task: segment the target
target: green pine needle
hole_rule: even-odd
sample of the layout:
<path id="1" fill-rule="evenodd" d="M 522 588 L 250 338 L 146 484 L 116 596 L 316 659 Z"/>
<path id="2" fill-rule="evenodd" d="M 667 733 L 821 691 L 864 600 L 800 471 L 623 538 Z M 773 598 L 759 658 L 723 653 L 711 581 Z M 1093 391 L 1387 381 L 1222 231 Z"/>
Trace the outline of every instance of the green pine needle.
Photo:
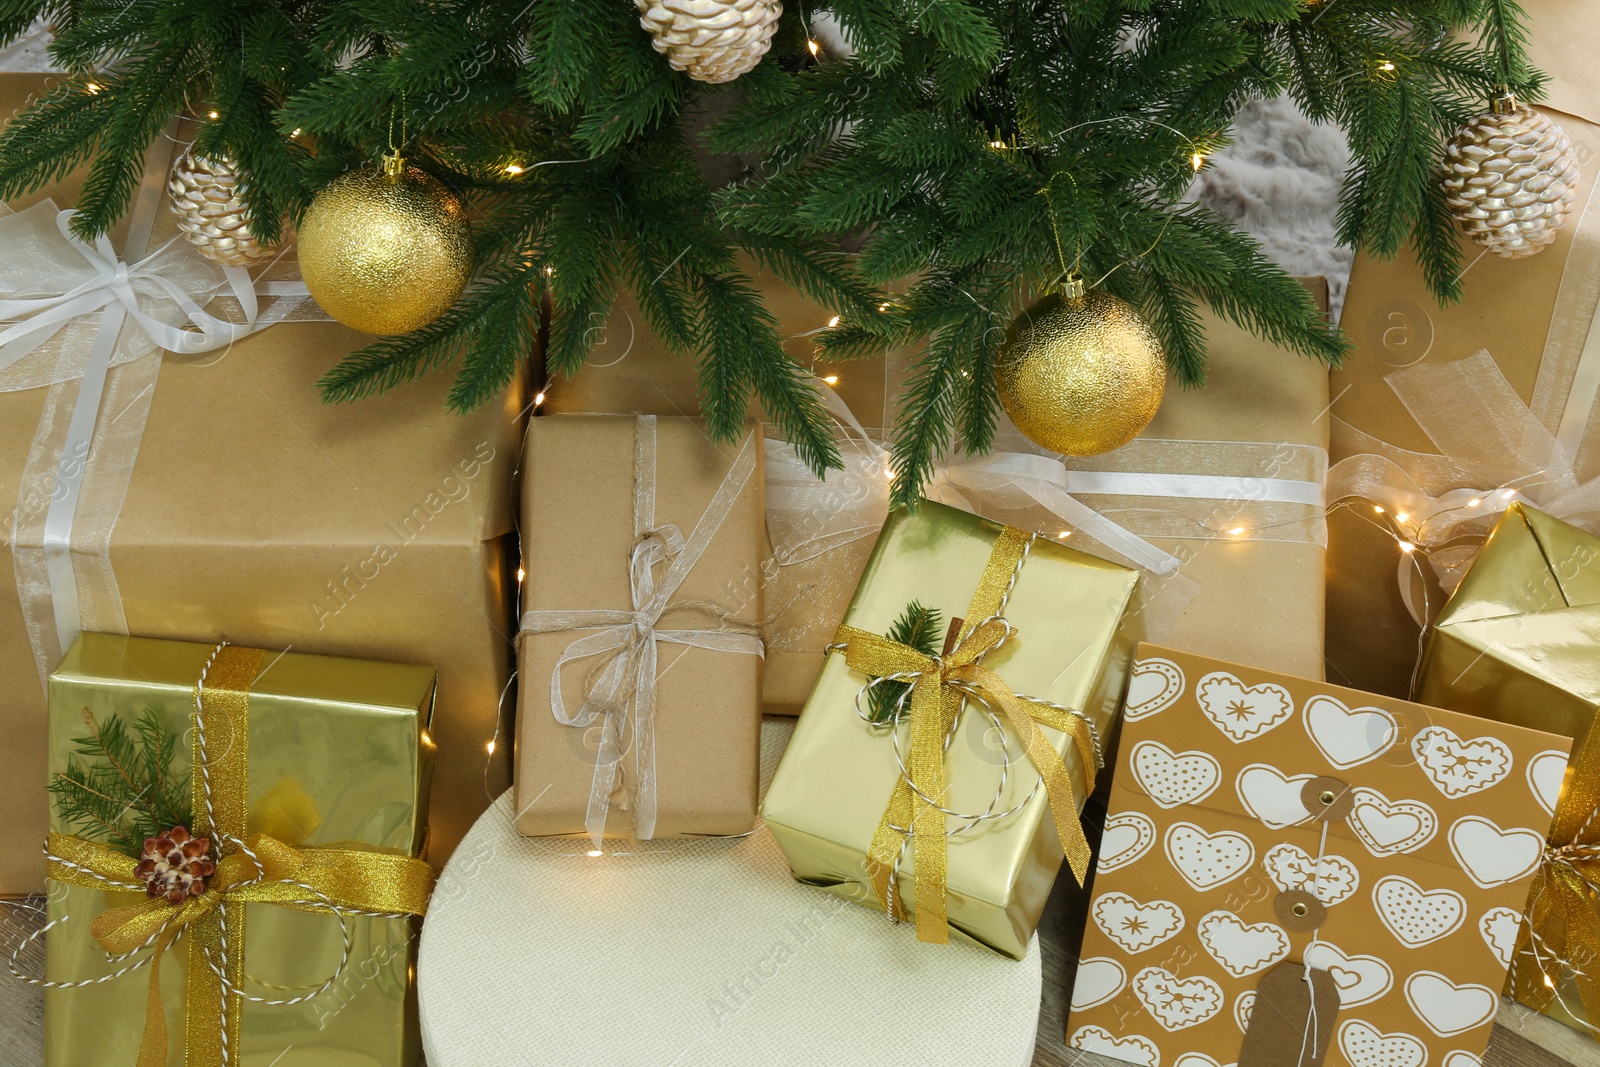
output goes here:
<path id="1" fill-rule="evenodd" d="M 55 774 L 48 788 L 63 822 L 79 836 L 101 842 L 134 859 L 140 858 L 145 839 L 191 823 L 190 776 L 173 771 L 180 736 L 169 731 L 166 717 L 158 707 L 145 707 L 131 723 L 115 715 L 99 723 L 86 707 L 82 713 L 89 734 L 71 739 L 76 751 L 68 756 L 66 771 Z"/>
<path id="2" fill-rule="evenodd" d="M 927 607 L 913 600 L 890 628 L 886 636 L 891 640 L 916 649 L 926 655 L 932 656 L 938 653 L 944 636 L 942 615 L 937 609 Z M 911 687 L 911 683 L 899 680 L 887 680 L 872 686 L 869 692 L 868 711 L 872 723 L 884 725 L 894 722 L 904 706 L 904 700 Z"/>

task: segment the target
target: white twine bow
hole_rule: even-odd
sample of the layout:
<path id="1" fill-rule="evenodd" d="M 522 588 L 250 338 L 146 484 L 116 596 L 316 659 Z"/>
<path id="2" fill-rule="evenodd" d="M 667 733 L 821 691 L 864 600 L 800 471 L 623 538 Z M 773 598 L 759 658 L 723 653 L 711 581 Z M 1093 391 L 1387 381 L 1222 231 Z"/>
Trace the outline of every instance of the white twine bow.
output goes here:
<path id="1" fill-rule="evenodd" d="M 1207 500 L 1243 506 L 1283 504 L 1303 508 L 1311 521 L 1238 526 L 1229 540 L 1279 539 L 1323 543 L 1323 451 L 1310 446 L 1278 446 L 1239 442 L 1140 441 L 1127 448 L 1136 457 L 1133 470 L 1082 469 L 1078 463 L 1110 465 L 1108 458 L 1067 462 L 1062 457 L 1023 451 L 998 451 L 985 456 L 961 456 L 937 469 L 927 492 L 929 498 L 1002 520 L 996 512 L 1022 507 L 1042 507 L 1054 520 L 1098 544 L 1112 558 L 1145 572 L 1140 595 L 1150 637 L 1157 640 L 1198 593 L 1197 583 L 1180 573 L 1181 559 L 1078 497 L 1099 495 L 1129 498 Z M 834 391 L 813 379 L 826 407 L 843 428 L 849 444 L 844 475 L 817 480 L 783 441 L 767 441 L 768 509 L 775 558 L 780 566 L 801 563 L 878 533 L 888 510 L 888 482 L 893 478 L 889 451 L 873 438 Z M 1186 448 L 1228 454 L 1231 465 L 1266 470 L 1267 476 L 1160 473 L 1138 469 L 1138 463 L 1160 459 L 1182 464 Z M 1190 518 L 1184 522 L 1158 523 L 1162 536 L 1219 538 L 1227 535 Z M 1279 469 L 1299 467 L 1312 475 L 1308 478 L 1277 477 Z"/>
<path id="2" fill-rule="evenodd" d="M 646 841 L 654 836 L 657 811 L 654 728 L 658 643 L 666 642 L 738 654 L 764 655 L 764 644 L 754 633 L 736 629 L 662 628 L 658 625 L 683 581 L 699 561 L 755 471 L 755 433 L 748 435 L 714 496 L 687 539 L 674 524 L 656 525 L 656 417 L 635 417 L 634 543 L 629 556 L 631 610 L 596 609 L 527 611 L 521 616 L 521 634 L 553 633 L 581 629 L 598 630 L 570 642 L 551 671 L 550 706 L 557 723 L 583 729 L 602 719 L 602 732 L 584 825 L 598 849 L 602 841 L 624 743 L 630 735 L 634 758 L 632 784 L 636 838 Z M 607 657 L 594 673 L 576 712 L 568 709 L 562 685 L 563 670 L 569 663 L 597 656 Z M 657 580 L 656 567 L 666 563 L 666 572 Z"/>
<path id="3" fill-rule="evenodd" d="M 1359 497 L 1392 513 L 1412 546 L 1423 549 L 1447 594 L 1458 584 L 1489 526 L 1513 502 L 1525 503 L 1564 520 L 1595 531 L 1600 514 L 1600 477 L 1580 481 L 1574 469 L 1574 455 L 1581 442 L 1582 422 L 1576 440 L 1568 441 L 1553 434 L 1518 395 L 1486 349 L 1464 359 L 1441 363 L 1420 363 L 1391 372 L 1385 380 L 1441 454 L 1428 454 L 1401 449 L 1345 424 L 1338 427 L 1353 455 L 1337 463 L 1329 474 L 1329 500 Z M 1428 612 L 1415 602 L 1411 577 L 1414 560 L 1408 551 L 1399 560 L 1399 580 L 1404 602 L 1417 624 L 1426 625 Z M 1568 407 L 1587 411 L 1579 385 L 1586 370 L 1600 367 L 1600 353 L 1587 352 Z"/>

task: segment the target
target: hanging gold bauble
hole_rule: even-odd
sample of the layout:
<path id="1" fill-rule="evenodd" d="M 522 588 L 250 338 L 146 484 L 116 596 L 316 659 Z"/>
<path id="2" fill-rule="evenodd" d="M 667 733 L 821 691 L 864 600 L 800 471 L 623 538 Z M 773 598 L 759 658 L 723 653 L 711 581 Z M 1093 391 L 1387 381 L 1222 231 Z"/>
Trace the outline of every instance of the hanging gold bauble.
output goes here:
<path id="1" fill-rule="evenodd" d="M 1020 431 L 1035 443 L 1054 452 L 1078 456 L 1096 455 L 1119 447 L 1134 439 L 1155 416 L 1165 392 L 1166 368 L 1162 344 L 1151 327 L 1130 303 L 1099 290 L 1084 293 L 1082 281 L 1073 279 L 1032 305 L 1011 323 L 999 350 L 995 374 L 1000 403 Z"/>
<path id="2" fill-rule="evenodd" d="M 171 209 L 178 217 L 178 225 L 191 245 L 204 257 L 227 266 L 246 267 L 275 255 L 278 245 L 261 244 L 250 225 L 244 203 L 240 167 L 230 156 L 210 157 L 197 155 L 191 147 L 177 161 L 169 177 L 168 188 Z"/>
<path id="3" fill-rule="evenodd" d="M 1553 242 L 1568 217 L 1580 179 L 1577 155 L 1561 127 L 1533 109 L 1518 104 L 1513 96 L 1506 94 L 1495 99 L 1490 109 L 1474 117 L 1446 142 L 1443 187 L 1448 208 L 1466 235 L 1495 254 L 1509 259 L 1534 255 Z"/>
<path id="4" fill-rule="evenodd" d="M 439 181 L 390 154 L 381 168 L 365 167 L 341 175 L 316 195 L 298 231 L 300 269 L 310 294 L 333 319 L 356 330 L 379 335 L 403 334 L 432 322 L 453 305 L 467 282 L 473 263 L 472 235 L 462 203 Z"/>

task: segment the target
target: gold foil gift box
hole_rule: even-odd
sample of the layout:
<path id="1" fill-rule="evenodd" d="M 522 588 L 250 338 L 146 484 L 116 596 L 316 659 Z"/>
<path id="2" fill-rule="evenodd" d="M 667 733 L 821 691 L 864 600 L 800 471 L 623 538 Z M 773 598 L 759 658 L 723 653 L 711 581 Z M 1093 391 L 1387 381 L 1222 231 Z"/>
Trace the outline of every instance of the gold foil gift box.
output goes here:
<path id="1" fill-rule="evenodd" d="M 509 634 L 516 588 L 512 483 L 523 422 L 520 384 L 465 417 L 446 410 L 447 376 L 434 376 L 354 404 L 325 405 L 316 390 L 319 377 L 370 338 L 328 321 L 284 321 L 202 355 L 161 351 L 134 324 L 121 327 L 101 398 L 82 376 L 56 380 L 61 367 L 83 366 L 106 319 L 100 309 L 72 320 L 39 347 L 0 372 L 0 651 L 1 780 L 20 784 L 0 799 L 0 896 L 41 892 L 46 869 L 36 845 L 45 835 L 45 680 L 80 629 L 196 641 L 224 633 L 237 642 L 320 654 L 437 664 L 440 676 L 431 858 L 441 862 L 490 801 L 484 787 L 487 744 L 497 736 L 513 656 Z M 128 217 L 109 237 L 117 257 L 132 267 L 144 312 L 189 329 L 149 275 L 168 270 L 213 317 L 239 319 L 221 274 L 179 240 L 165 192 L 172 138 L 157 137 Z M 64 294 L 95 272 L 88 257 L 62 242 L 53 208 L 72 208 L 84 173 L 77 171 L 0 211 L 5 249 L 27 247 L 13 226 L 52 238 L 51 265 L 72 278 L 48 282 L 45 267 L 12 255 L 0 271 L 0 295 L 35 298 Z M 0 73 L 0 122 L 61 77 Z M 509 781 L 509 745 L 501 745 L 490 783 Z M 276 314 L 279 299 L 262 295 L 261 315 Z M 82 476 L 75 499 L 66 491 L 72 475 Z"/>
<path id="2" fill-rule="evenodd" d="M 1507 991 L 1520 1001 L 1595 1037 L 1600 1007 L 1600 845 L 1600 731 L 1594 730 L 1600 687 L 1600 539 L 1530 507 L 1514 504 L 1507 510 L 1432 628 L 1417 681 L 1418 701 L 1573 738 L 1571 768 L 1551 756 L 1527 771 L 1553 815 L 1546 853 L 1529 900 Z"/>
<path id="3" fill-rule="evenodd" d="M 216 1067 L 224 1062 L 249 1067 L 283 1061 L 314 1067 L 404 1067 L 417 1061 L 413 940 L 434 874 L 422 859 L 434 748 L 428 733 L 437 683 L 434 669 L 207 644 L 83 634 L 50 678 L 49 765 L 53 781 L 69 773 L 93 786 L 105 784 L 84 774 L 98 759 L 84 739 L 121 730 L 129 736 L 157 721 L 174 743 L 158 777 L 124 759 L 111 772 L 118 781 L 125 770 L 144 796 L 164 793 L 189 814 L 192 833 L 207 838 L 216 869 L 182 904 L 147 895 L 129 843 L 105 825 L 77 817 L 58 791 L 52 802 L 47 977 L 45 1067 L 100 1067 L 117 1062 L 152 1067 Z"/>
<path id="4" fill-rule="evenodd" d="M 916 918 L 919 938 L 973 941 L 1017 959 L 1024 954 L 1067 850 L 1081 885 L 1089 854 L 1078 823 L 1122 695 L 1135 634 L 1124 618 L 1135 591 L 1137 573 L 1053 542 L 940 504 L 925 502 L 914 511 L 892 511 L 763 804 L 762 816 L 782 848 L 797 879 L 868 906 Z M 940 624 L 931 655 L 886 638 L 913 603 L 939 612 Z M 897 698 L 874 705 L 873 690 L 882 685 L 900 685 Z M 873 722 L 874 708 L 891 708 L 887 722 Z"/>

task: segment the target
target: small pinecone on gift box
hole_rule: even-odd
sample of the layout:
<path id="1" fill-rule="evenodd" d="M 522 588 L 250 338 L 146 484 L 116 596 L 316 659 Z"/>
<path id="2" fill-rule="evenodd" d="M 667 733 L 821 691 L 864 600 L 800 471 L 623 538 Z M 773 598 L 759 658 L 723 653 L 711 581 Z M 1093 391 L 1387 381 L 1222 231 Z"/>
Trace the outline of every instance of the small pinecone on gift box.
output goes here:
<path id="1" fill-rule="evenodd" d="M 753 69 L 769 48 L 783 8 L 779 0 L 635 0 L 641 15 L 641 24 L 651 35 L 654 48 L 665 55 L 673 68 L 687 73 L 693 79 L 711 83 L 729 82 Z"/>
<path id="2" fill-rule="evenodd" d="M 207 878 L 215 872 L 215 863 L 206 855 L 210 846 L 209 838 L 193 838 L 184 826 L 177 826 L 160 836 L 145 839 L 142 857 L 135 870 L 136 875 L 145 882 L 149 898 L 164 897 L 171 903 L 180 904 L 191 896 L 199 896 L 205 891 Z"/>
<path id="3" fill-rule="evenodd" d="M 241 193 L 241 178 L 237 164 L 228 157 L 218 159 L 197 155 L 190 149 L 179 159 L 170 176 L 168 190 L 172 210 L 179 218 L 179 226 L 190 243 L 205 257 L 226 266 L 245 267 L 276 254 L 277 246 L 262 244 L 250 227 Z"/>
<path id="4" fill-rule="evenodd" d="M 1533 255 L 1554 241 L 1572 206 L 1579 177 L 1576 155 L 1561 127 L 1533 109 L 1518 105 L 1510 95 L 1497 98 L 1490 109 L 1473 118 L 1446 143 L 1443 188 L 1452 215 L 1472 239 L 1503 258 L 1521 258 Z"/>

